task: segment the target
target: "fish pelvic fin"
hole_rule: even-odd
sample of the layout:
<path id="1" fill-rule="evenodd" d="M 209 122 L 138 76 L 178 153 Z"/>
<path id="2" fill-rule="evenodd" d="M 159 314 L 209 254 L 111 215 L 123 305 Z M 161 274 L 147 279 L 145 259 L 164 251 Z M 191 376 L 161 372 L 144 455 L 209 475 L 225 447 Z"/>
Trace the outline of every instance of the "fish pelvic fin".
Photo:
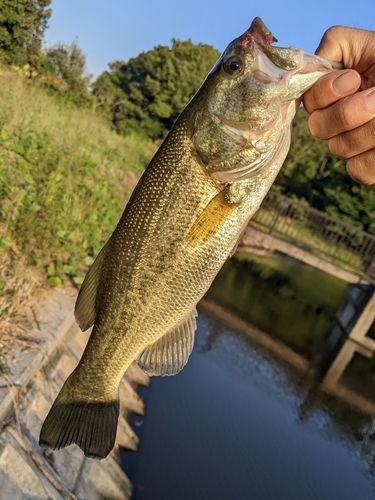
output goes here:
<path id="1" fill-rule="evenodd" d="M 76 320 L 82 331 L 85 331 L 93 325 L 96 317 L 96 301 L 97 291 L 101 274 L 103 263 L 105 259 L 107 244 L 106 244 L 99 253 L 95 261 L 89 269 L 86 275 L 78 295 L 74 312 Z"/>
<path id="2" fill-rule="evenodd" d="M 186 364 L 193 348 L 196 325 L 196 319 L 197 313 L 195 307 L 194 310 L 184 317 L 182 321 L 155 342 L 144 349 L 137 360 L 138 366 L 146 373 L 150 376 L 170 376 L 179 373 Z"/>
<path id="3" fill-rule="evenodd" d="M 42 426 L 40 434 L 39 444 L 41 448 L 60 449 L 75 443 L 80 447 L 85 455 L 90 458 L 102 459 L 106 457 L 114 447 L 116 435 L 118 417 L 119 413 L 119 401 L 115 400 L 111 402 L 97 402 L 67 401 L 61 395 L 63 388 L 50 410 Z"/>

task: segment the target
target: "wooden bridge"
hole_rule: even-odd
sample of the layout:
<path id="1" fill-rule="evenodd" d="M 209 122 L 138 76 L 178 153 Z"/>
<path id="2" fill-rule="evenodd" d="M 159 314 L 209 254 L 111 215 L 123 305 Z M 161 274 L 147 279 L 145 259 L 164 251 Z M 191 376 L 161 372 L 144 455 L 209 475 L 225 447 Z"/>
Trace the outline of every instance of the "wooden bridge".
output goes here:
<path id="1" fill-rule="evenodd" d="M 250 222 L 249 226 L 241 242 L 240 247 L 254 246 L 253 239 L 263 240 L 263 246 L 271 245 L 273 248 L 336 275 L 349 282 L 355 282 L 363 278 L 371 281 L 375 281 L 375 236 L 329 216 L 302 203 L 286 197 L 274 191 L 270 191 L 258 211 Z M 277 238 L 277 243 L 269 243 Z M 261 233 L 256 236 L 257 231 Z"/>

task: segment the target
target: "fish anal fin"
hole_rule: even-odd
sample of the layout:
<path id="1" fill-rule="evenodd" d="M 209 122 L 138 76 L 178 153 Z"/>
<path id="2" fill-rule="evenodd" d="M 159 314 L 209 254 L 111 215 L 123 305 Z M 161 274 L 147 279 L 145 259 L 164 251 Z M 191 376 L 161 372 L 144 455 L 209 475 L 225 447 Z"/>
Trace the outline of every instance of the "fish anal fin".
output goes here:
<path id="1" fill-rule="evenodd" d="M 186 364 L 193 348 L 197 313 L 195 309 L 190 313 L 179 323 L 175 327 L 152 344 L 145 348 L 138 358 L 137 362 L 139 367 L 150 376 L 169 376 L 174 375 L 181 371 Z"/>
<path id="2" fill-rule="evenodd" d="M 78 295 L 74 312 L 76 320 L 82 331 L 85 331 L 93 325 L 96 317 L 96 296 L 103 263 L 105 258 L 107 245 L 105 245 L 100 252 L 92 265 L 89 269 L 86 275 Z"/>

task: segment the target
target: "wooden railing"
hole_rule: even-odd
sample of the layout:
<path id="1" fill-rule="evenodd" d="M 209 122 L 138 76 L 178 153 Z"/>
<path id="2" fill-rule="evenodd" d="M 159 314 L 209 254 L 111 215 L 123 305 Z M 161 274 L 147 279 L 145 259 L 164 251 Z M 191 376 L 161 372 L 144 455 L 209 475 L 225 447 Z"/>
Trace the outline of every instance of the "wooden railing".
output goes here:
<path id="1" fill-rule="evenodd" d="M 296 245 L 345 267 L 352 269 L 365 277 L 375 279 L 375 236 L 369 234 L 350 225 L 329 216 L 302 203 L 286 197 L 274 191 L 270 191 L 258 211 L 250 222 L 251 225 L 278 238 Z"/>

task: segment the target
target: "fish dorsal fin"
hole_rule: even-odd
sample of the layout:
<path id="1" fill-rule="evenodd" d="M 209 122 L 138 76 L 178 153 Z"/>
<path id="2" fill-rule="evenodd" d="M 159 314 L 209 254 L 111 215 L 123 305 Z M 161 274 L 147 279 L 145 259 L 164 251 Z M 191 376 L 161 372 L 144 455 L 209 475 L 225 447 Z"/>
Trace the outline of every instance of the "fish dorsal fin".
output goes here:
<path id="1" fill-rule="evenodd" d="M 102 265 L 105 258 L 107 244 L 105 245 L 100 252 L 92 265 L 89 269 L 87 273 L 80 289 L 76 303 L 74 312 L 76 320 L 82 331 L 85 331 L 93 325 L 96 317 L 96 300 L 97 290 L 101 273 Z"/>
<path id="2" fill-rule="evenodd" d="M 194 342 L 194 336 L 196 328 L 196 319 L 197 313 L 195 309 L 190 313 L 170 331 L 155 342 L 144 349 L 137 361 L 139 367 L 150 376 L 158 376 L 156 375 L 167 376 L 174 375 L 181 371 L 186 364 L 193 348 Z"/>

